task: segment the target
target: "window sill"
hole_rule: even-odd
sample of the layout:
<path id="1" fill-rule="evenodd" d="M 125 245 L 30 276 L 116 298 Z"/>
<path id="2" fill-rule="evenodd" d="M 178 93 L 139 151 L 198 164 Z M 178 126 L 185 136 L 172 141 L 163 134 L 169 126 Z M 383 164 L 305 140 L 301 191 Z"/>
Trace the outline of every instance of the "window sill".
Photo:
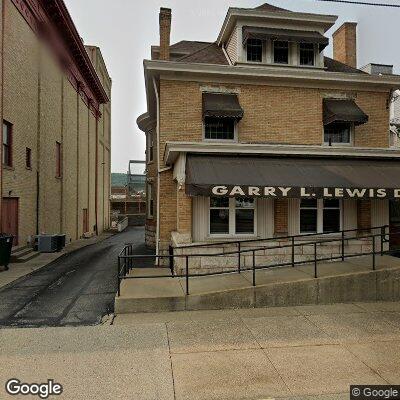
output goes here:
<path id="1" fill-rule="evenodd" d="M 26 170 L 31 171 L 32 171 L 32 167 L 25 167 Z"/>
<path id="2" fill-rule="evenodd" d="M 4 165 L 2 166 L 4 170 L 13 171 L 15 171 L 15 167 L 7 165 L 2 164 Z"/>
<path id="3" fill-rule="evenodd" d="M 60 180 L 64 179 L 63 178 L 62 176 L 55 176 L 55 179 Z"/>
<path id="4" fill-rule="evenodd" d="M 351 143 L 332 143 L 330 146 L 329 143 L 324 142 L 322 145 L 324 147 L 328 147 L 326 148 L 333 147 L 337 148 L 344 147 L 353 147 L 355 146 Z"/>
<path id="5" fill-rule="evenodd" d="M 209 242 L 219 242 L 223 240 L 235 242 L 237 241 L 244 240 L 258 239 L 259 238 L 257 235 L 253 234 L 248 234 L 250 235 L 208 235 L 205 239 Z"/>

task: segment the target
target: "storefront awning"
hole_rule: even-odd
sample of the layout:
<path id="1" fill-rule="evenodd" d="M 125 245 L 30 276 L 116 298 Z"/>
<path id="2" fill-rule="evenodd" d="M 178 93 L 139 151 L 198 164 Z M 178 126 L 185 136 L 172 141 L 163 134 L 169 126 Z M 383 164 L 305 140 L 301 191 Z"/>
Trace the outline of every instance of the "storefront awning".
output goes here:
<path id="1" fill-rule="evenodd" d="M 226 118 L 243 119 L 244 112 L 239 103 L 238 98 L 236 94 L 205 93 L 204 93 L 203 96 L 203 117 L 211 117 Z"/>
<path id="2" fill-rule="evenodd" d="M 288 197 L 293 198 L 381 198 L 400 198 L 400 163 L 395 160 L 370 160 L 314 158 L 288 158 L 233 156 L 188 155 L 186 167 L 186 193 L 191 196 L 269 197 L 276 198 Z"/>
<path id="3" fill-rule="evenodd" d="M 318 44 L 321 52 L 329 43 L 329 39 L 325 37 L 318 32 L 312 31 L 304 31 L 284 29 L 267 28 L 244 26 L 243 29 L 243 44 L 247 44 L 246 43 L 248 39 L 273 40 L 278 40 L 283 41 L 303 43 L 311 43 Z"/>
<path id="4" fill-rule="evenodd" d="M 323 113 L 324 125 L 327 125 L 333 122 L 352 122 L 356 125 L 360 125 L 368 122 L 368 116 L 358 106 L 353 100 L 347 100 L 325 99 L 323 103 Z"/>

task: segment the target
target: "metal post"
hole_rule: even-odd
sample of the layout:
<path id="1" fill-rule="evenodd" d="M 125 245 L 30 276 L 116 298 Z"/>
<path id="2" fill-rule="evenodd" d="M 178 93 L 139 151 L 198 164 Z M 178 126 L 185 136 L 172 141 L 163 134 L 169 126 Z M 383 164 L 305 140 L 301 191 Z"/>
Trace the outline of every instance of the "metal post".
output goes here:
<path id="1" fill-rule="evenodd" d="M 240 275 L 241 271 L 241 244 L 242 243 L 238 242 L 238 272 Z"/>
<path id="2" fill-rule="evenodd" d="M 341 248 L 342 257 L 342 261 L 346 260 L 345 259 L 345 243 L 344 239 L 345 235 L 343 229 L 342 231 Z"/>
<path id="3" fill-rule="evenodd" d="M 189 259 L 187 255 L 186 256 L 186 294 L 189 295 Z"/>
<path id="4" fill-rule="evenodd" d="M 380 239 L 381 247 L 381 256 L 383 256 L 384 250 L 384 241 L 385 231 L 385 227 L 381 227 L 381 235 L 380 237 L 381 241 Z"/>
<path id="5" fill-rule="evenodd" d="M 253 283 L 252 281 L 253 286 L 256 286 L 256 275 L 255 260 L 255 250 L 253 250 Z"/>
<path id="6" fill-rule="evenodd" d="M 118 256 L 117 274 L 117 282 L 118 294 L 118 298 L 120 295 L 120 266 L 121 262 L 120 260 L 120 256 Z"/>
<path id="7" fill-rule="evenodd" d="M 375 237 L 373 234 L 372 239 L 372 252 L 373 264 L 373 268 L 374 272 L 376 268 L 376 261 L 375 252 L 376 254 L 375 247 Z"/>
<path id="8" fill-rule="evenodd" d="M 292 267 L 295 267 L 295 238 L 296 237 L 292 236 L 292 263 Z"/>
<path id="9" fill-rule="evenodd" d="M 317 275 L 317 243 L 314 243 L 314 276 L 315 278 L 319 277 Z"/>

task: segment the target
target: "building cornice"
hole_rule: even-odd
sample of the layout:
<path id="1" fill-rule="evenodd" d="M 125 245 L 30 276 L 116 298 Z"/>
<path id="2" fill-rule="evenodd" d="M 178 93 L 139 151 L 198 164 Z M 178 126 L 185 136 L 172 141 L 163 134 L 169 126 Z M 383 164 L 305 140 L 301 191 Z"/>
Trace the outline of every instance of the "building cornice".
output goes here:
<path id="1" fill-rule="evenodd" d="M 285 11 L 262 11 L 254 9 L 229 8 L 221 29 L 217 39 L 217 44 L 220 45 L 227 41 L 237 20 L 241 18 L 247 19 L 273 21 L 285 21 L 302 22 L 306 24 L 323 26 L 325 32 L 331 28 L 335 23 L 338 17 L 334 15 L 329 15 L 308 13 Z"/>
<path id="2" fill-rule="evenodd" d="M 52 47 L 57 53 L 69 80 L 76 90 L 82 97 L 89 108 L 98 116 L 99 104 L 107 103 L 109 99 L 96 72 L 82 41 L 63 0 L 11 0 L 15 6 L 35 33 L 42 38 L 47 39 Z"/>
<path id="3" fill-rule="evenodd" d="M 332 85 L 360 86 L 365 88 L 366 86 L 385 89 L 396 89 L 400 88 L 400 75 L 374 75 L 354 73 L 329 72 L 322 69 L 313 69 L 297 67 L 288 67 L 265 65 L 261 66 L 229 65 L 224 65 L 176 62 L 172 61 L 144 60 L 145 74 L 160 75 L 160 74 L 167 75 L 177 78 L 184 76 L 198 76 L 208 78 L 217 77 L 221 79 L 227 79 L 246 80 L 253 79 L 257 84 L 263 80 L 274 81 L 284 81 L 308 83 L 328 83 Z"/>
<path id="4" fill-rule="evenodd" d="M 202 154 L 231 155 L 233 154 L 254 156 L 259 155 L 280 156 L 321 157 L 326 158 L 331 157 L 375 159 L 400 159 L 400 149 L 393 149 L 350 147 L 352 148 L 322 146 L 302 145 L 253 144 L 231 143 L 216 143 L 202 142 L 198 143 L 190 142 L 166 142 L 164 156 L 165 164 L 169 166 L 174 164 L 180 154 Z"/>

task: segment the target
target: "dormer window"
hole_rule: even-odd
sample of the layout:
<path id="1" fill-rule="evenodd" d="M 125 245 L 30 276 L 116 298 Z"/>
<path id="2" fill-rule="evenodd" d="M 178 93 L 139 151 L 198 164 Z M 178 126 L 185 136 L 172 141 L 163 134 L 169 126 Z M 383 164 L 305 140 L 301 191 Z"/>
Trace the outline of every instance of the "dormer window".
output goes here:
<path id="1" fill-rule="evenodd" d="M 299 45 L 300 57 L 300 65 L 307 66 L 314 66 L 315 62 L 315 53 L 314 44 L 312 43 L 300 43 Z"/>
<path id="2" fill-rule="evenodd" d="M 273 43 L 274 55 L 274 63 L 281 64 L 288 64 L 289 62 L 289 43 L 286 41 L 274 41 Z"/>
<path id="3" fill-rule="evenodd" d="M 263 48 L 262 44 L 262 40 L 258 39 L 249 39 L 247 42 L 247 61 L 252 62 L 262 62 L 262 52 Z"/>

